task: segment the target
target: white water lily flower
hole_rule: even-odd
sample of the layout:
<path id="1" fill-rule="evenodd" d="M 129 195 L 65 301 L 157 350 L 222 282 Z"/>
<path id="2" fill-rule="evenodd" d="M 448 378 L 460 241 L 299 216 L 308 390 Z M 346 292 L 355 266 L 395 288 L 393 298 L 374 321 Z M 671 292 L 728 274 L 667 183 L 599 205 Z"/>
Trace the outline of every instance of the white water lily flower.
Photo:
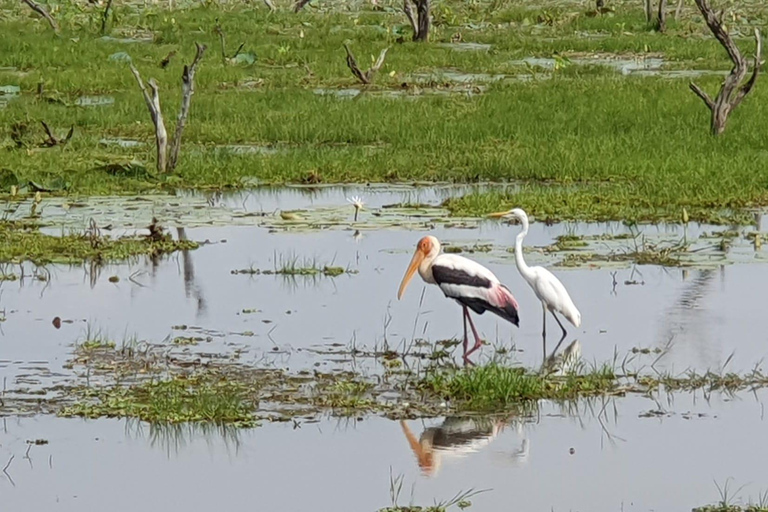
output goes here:
<path id="1" fill-rule="evenodd" d="M 347 201 L 351 203 L 354 206 L 355 210 L 355 214 L 354 219 L 355 223 L 358 219 L 358 216 L 359 212 L 363 207 L 364 203 L 361 197 L 354 196 L 351 198 L 347 197 Z"/>

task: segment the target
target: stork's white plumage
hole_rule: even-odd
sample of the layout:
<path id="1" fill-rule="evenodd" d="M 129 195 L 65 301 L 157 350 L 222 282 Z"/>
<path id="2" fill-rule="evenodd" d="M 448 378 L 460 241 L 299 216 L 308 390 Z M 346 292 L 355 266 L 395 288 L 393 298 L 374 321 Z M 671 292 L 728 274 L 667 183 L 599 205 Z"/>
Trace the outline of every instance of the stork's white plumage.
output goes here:
<path id="1" fill-rule="evenodd" d="M 469 314 L 468 308 L 479 314 L 490 311 L 519 327 L 518 304 L 510 290 L 502 284 L 492 272 L 476 262 L 455 254 L 441 254 L 440 242 L 433 236 L 425 236 L 420 241 L 398 290 L 398 299 L 401 298 L 408 284 L 417 270 L 425 282 L 438 285 L 446 297 L 456 300 L 463 307 L 464 329 L 464 338 L 463 342 L 465 359 L 480 347 L 482 343 Z M 467 321 L 471 327 L 475 340 L 475 346 L 468 351 Z"/>

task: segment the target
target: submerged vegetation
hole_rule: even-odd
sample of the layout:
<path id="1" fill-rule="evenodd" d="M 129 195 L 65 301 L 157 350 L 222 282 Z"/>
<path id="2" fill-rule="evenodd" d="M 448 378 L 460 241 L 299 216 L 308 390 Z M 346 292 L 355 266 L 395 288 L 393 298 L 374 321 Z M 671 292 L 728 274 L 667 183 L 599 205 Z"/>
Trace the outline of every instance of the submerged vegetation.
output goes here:
<path id="1" fill-rule="evenodd" d="M 103 262 L 118 261 L 141 255 L 156 256 L 182 250 L 194 249 L 198 247 L 197 242 L 186 240 L 175 240 L 168 234 L 150 230 L 151 234 L 113 238 L 103 235 L 94 229 L 78 232 L 64 233 L 58 236 L 43 233 L 38 226 L 24 223 L 0 220 L 0 237 L 4 241 L 0 246 L 0 263 L 14 263 L 29 261 L 39 265 L 53 263 L 75 264 L 85 261 Z"/>
<path id="2" fill-rule="evenodd" d="M 254 407 L 249 396 L 252 392 L 242 383 L 230 380 L 223 376 L 208 373 L 189 377 L 177 376 L 167 380 L 147 382 L 128 387 L 82 388 L 75 391 L 82 399 L 74 404 L 65 408 L 59 413 L 63 416 L 80 416 L 89 418 L 102 417 L 129 417 L 157 423 L 201 422 L 223 423 L 241 427 L 250 427 L 255 426 Z"/>

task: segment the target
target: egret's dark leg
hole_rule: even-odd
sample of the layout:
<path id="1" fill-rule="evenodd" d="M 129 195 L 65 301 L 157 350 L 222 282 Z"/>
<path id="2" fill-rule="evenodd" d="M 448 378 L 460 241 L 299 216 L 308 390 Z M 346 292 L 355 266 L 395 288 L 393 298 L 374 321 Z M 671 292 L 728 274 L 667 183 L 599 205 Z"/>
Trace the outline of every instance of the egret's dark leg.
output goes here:
<path id="1" fill-rule="evenodd" d="M 566 338 L 567 334 L 567 332 L 563 325 L 557 316 L 554 311 L 551 311 L 552 315 L 555 319 L 560 327 L 562 331 L 562 336 L 558 345 Z"/>
<path id="2" fill-rule="evenodd" d="M 472 349 L 469 350 L 464 356 L 467 357 L 473 353 L 481 347 L 482 343 L 480 339 L 477 331 L 474 325 L 470 315 L 468 311 L 466 317 L 472 330 L 475 340 L 475 344 Z"/>
<path id="3" fill-rule="evenodd" d="M 547 354 L 546 347 L 546 314 L 547 310 L 546 306 L 544 302 L 542 302 L 543 316 L 542 341 L 543 339 L 543 356 L 546 361 Z"/>
<path id="4" fill-rule="evenodd" d="M 464 338 L 463 339 L 463 354 L 466 358 L 468 347 L 468 337 L 467 324 L 468 312 L 467 307 L 462 305 L 463 315 Z"/>

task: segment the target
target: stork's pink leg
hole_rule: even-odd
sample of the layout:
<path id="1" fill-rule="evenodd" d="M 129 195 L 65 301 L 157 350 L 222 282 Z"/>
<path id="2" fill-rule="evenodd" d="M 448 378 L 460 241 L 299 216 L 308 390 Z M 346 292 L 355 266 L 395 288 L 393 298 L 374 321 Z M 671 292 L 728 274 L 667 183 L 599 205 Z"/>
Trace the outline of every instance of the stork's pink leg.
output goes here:
<path id="1" fill-rule="evenodd" d="M 466 359 L 468 345 L 468 336 L 467 325 L 468 311 L 466 306 L 462 306 L 463 312 L 463 324 L 464 328 L 463 349 L 463 354 Z"/>
<path id="2" fill-rule="evenodd" d="M 482 346 L 482 342 L 479 337 L 478 333 L 468 312 L 467 313 L 467 318 L 475 339 L 475 344 L 472 349 L 465 353 L 465 358 L 476 351 Z"/>

